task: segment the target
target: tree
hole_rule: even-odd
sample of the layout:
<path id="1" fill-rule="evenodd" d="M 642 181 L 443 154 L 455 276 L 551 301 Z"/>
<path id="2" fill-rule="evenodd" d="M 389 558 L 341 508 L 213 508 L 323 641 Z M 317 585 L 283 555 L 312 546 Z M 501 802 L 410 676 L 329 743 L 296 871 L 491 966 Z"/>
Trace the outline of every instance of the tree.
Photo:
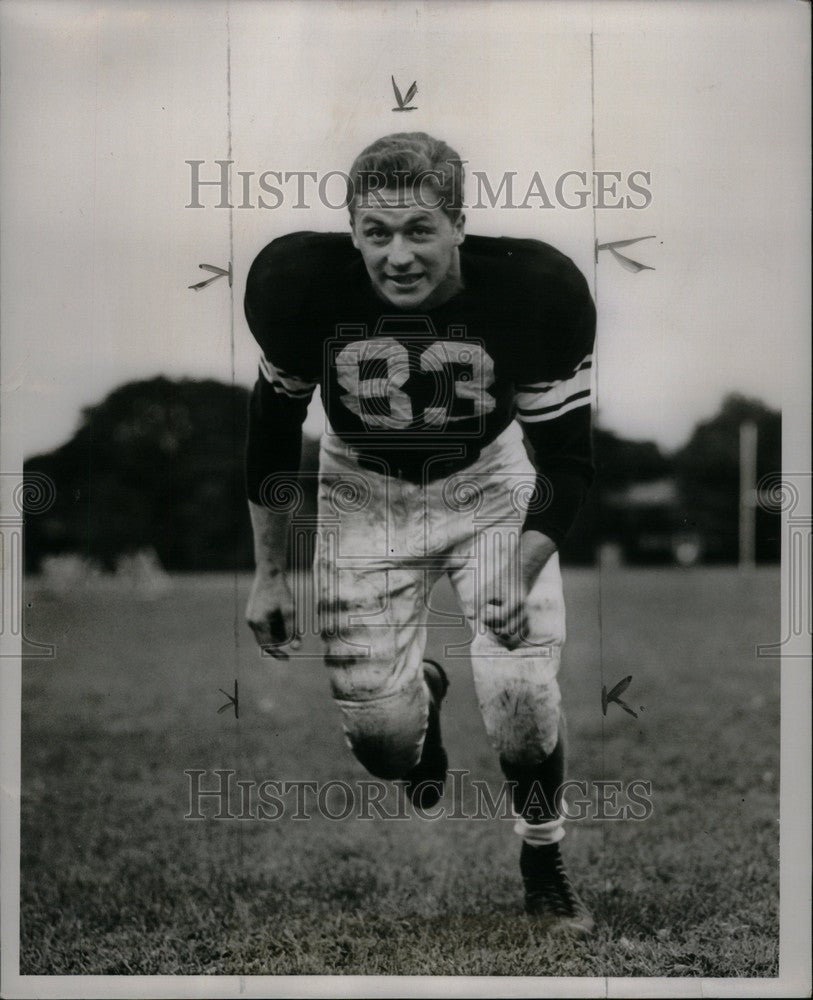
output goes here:
<path id="1" fill-rule="evenodd" d="M 24 468 L 48 474 L 56 483 L 57 497 L 54 506 L 40 517 L 29 517 L 26 526 L 27 567 L 35 569 L 44 553 L 76 551 L 110 569 L 121 554 L 152 546 L 167 570 L 189 570 L 249 568 L 253 556 L 243 481 L 243 453 L 247 420 L 248 390 L 210 380 L 172 380 L 161 377 L 122 386 L 83 413 L 81 425 L 71 440 L 53 452 L 30 459 Z"/>
<path id="2" fill-rule="evenodd" d="M 47 512 L 26 517 L 26 565 L 35 570 L 45 554 L 76 552 L 111 570 L 121 555 L 153 547 L 165 568 L 173 571 L 248 570 L 253 564 L 252 541 L 244 487 L 243 458 L 247 422 L 248 390 L 210 380 L 157 378 L 124 385 L 82 413 L 81 425 L 70 441 L 50 453 L 30 459 L 24 469 L 48 474 L 57 486 L 56 502 Z M 629 441 L 599 427 L 594 434 L 597 480 L 563 547 L 563 561 L 591 564 L 601 542 L 614 541 L 632 553 L 652 514 L 623 499 L 635 495 L 635 485 L 678 486 L 679 500 L 663 511 L 669 532 L 698 533 L 711 560 L 736 561 L 738 550 L 739 496 L 739 429 L 743 420 L 754 420 L 759 430 L 758 477 L 781 471 L 781 416 L 758 401 L 730 394 L 716 416 L 698 426 L 685 446 L 674 456 L 664 455 L 655 443 Z M 757 509 L 757 559 L 779 560 L 780 516 Z M 315 515 L 315 472 L 318 465 L 318 441 L 303 440 L 302 479 L 306 502 L 299 516 Z M 309 565 L 311 546 L 301 552 L 304 569 Z"/>

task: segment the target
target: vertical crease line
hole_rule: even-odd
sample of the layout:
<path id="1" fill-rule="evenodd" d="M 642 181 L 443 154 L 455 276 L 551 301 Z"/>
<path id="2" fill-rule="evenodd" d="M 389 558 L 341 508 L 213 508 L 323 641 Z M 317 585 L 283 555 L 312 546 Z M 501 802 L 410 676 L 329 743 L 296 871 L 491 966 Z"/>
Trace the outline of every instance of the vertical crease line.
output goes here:
<path id="1" fill-rule="evenodd" d="M 228 191 L 229 279 L 229 324 L 230 370 L 232 405 L 232 455 L 238 454 L 235 346 L 234 259 L 234 211 L 232 197 L 232 178 L 231 163 L 233 156 L 231 60 L 231 32 L 230 15 L 231 1 L 226 1 L 226 70 L 227 126 Z M 238 568 L 234 566 L 232 587 L 233 599 L 233 667 L 237 704 L 236 729 L 237 761 L 242 764 L 242 750 L 241 727 L 239 715 L 240 681 Z M 243 826 L 238 824 L 238 853 L 239 867 L 243 868 L 244 856 Z M 239 522 L 235 521 L 235 530 Z M 234 491 L 235 500 L 238 494 Z M 233 476 L 237 478 L 236 470 Z"/>
<path id="2" fill-rule="evenodd" d="M 591 8 L 590 57 L 591 132 L 592 186 L 593 190 L 592 209 L 593 231 L 593 291 L 596 309 L 597 333 L 598 334 L 599 301 L 597 268 L 598 258 L 596 202 L 595 195 L 596 153 L 595 120 L 595 54 L 593 12 Z M 597 556 L 598 598 L 597 614 L 599 637 L 599 668 L 602 693 L 605 688 L 603 634 L 603 570 L 601 554 L 600 542 Z M 602 827 L 602 849 L 603 887 L 605 898 L 608 891 L 607 855 L 607 832 L 606 823 Z M 605 714 L 602 697 L 601 735 L 601 763 L 602 779 L 606 780 Z M 599 351 L 597 342 L 594 351 L 595 390 L 596 394 L 596 423 L 598 423 L 600 401 L 599 394 Z M 602 510 L 600 506 L 598 521 L 600 528 L 602 524 Z M 608 981 L 605 975 L 605 991 L 608 987 Z"/>

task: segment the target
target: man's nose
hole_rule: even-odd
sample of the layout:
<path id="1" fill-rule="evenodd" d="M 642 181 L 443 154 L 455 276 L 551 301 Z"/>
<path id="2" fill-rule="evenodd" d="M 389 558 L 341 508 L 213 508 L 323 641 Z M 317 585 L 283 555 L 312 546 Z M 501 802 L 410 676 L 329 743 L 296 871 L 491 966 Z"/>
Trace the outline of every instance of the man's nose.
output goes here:
<path id="1" fill-rule="evenodd" d="M 389 249 L 388 257 L 390 266 L 397 268 L 404 269 L 409 267 L 413 260 L 413 253 L 407 241 L 401 235 L 396 235 L 393 239 Z"/>

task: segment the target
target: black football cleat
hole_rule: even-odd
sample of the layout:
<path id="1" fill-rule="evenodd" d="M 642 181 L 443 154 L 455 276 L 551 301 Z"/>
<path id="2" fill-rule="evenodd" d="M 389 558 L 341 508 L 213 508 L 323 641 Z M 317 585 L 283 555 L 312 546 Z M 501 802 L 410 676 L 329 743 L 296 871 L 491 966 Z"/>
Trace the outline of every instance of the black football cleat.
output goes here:
<path id="1" fill-rule="evenodd" d="M 428 720 L 420 761 L 405 777 L 407 795 L 411 803 L 419 809 L 428 809 L 435 805 L 441 797 L 448 767 L 448 756 L 443 747 L 440 726 L 440 706 L 449 688 L 449 680 L 443 668 L 435 661 L 427 659 L 424 662 L 424 678 L 430 693 Z"/>
<path id="2" fill-rule="evenodd" d="M 523 842 L 520 857 L 520 867 L 525 889 L 525 911 L 539 921 L 539 928 L 549 933 L 565 933 L 575 936 L 588 936 L 595 926 L 592 916 L 573 888 L 565 871 L 558 843 L 536 846 Z"/>

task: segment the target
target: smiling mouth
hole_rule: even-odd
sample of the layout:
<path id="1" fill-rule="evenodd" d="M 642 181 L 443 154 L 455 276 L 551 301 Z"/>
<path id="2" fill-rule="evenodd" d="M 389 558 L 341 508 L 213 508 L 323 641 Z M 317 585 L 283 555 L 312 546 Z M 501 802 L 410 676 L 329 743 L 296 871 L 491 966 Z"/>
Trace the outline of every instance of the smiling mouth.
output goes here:
<path id="1" fill-rule="evenodd" d="M 417 284 L 419 280 L 423 277 L 423 273 L 415 273 L 417 274 L 397 275 L 393 275 L 385 274 L 386 279 L 399 287 L 408 288 Z"/>

